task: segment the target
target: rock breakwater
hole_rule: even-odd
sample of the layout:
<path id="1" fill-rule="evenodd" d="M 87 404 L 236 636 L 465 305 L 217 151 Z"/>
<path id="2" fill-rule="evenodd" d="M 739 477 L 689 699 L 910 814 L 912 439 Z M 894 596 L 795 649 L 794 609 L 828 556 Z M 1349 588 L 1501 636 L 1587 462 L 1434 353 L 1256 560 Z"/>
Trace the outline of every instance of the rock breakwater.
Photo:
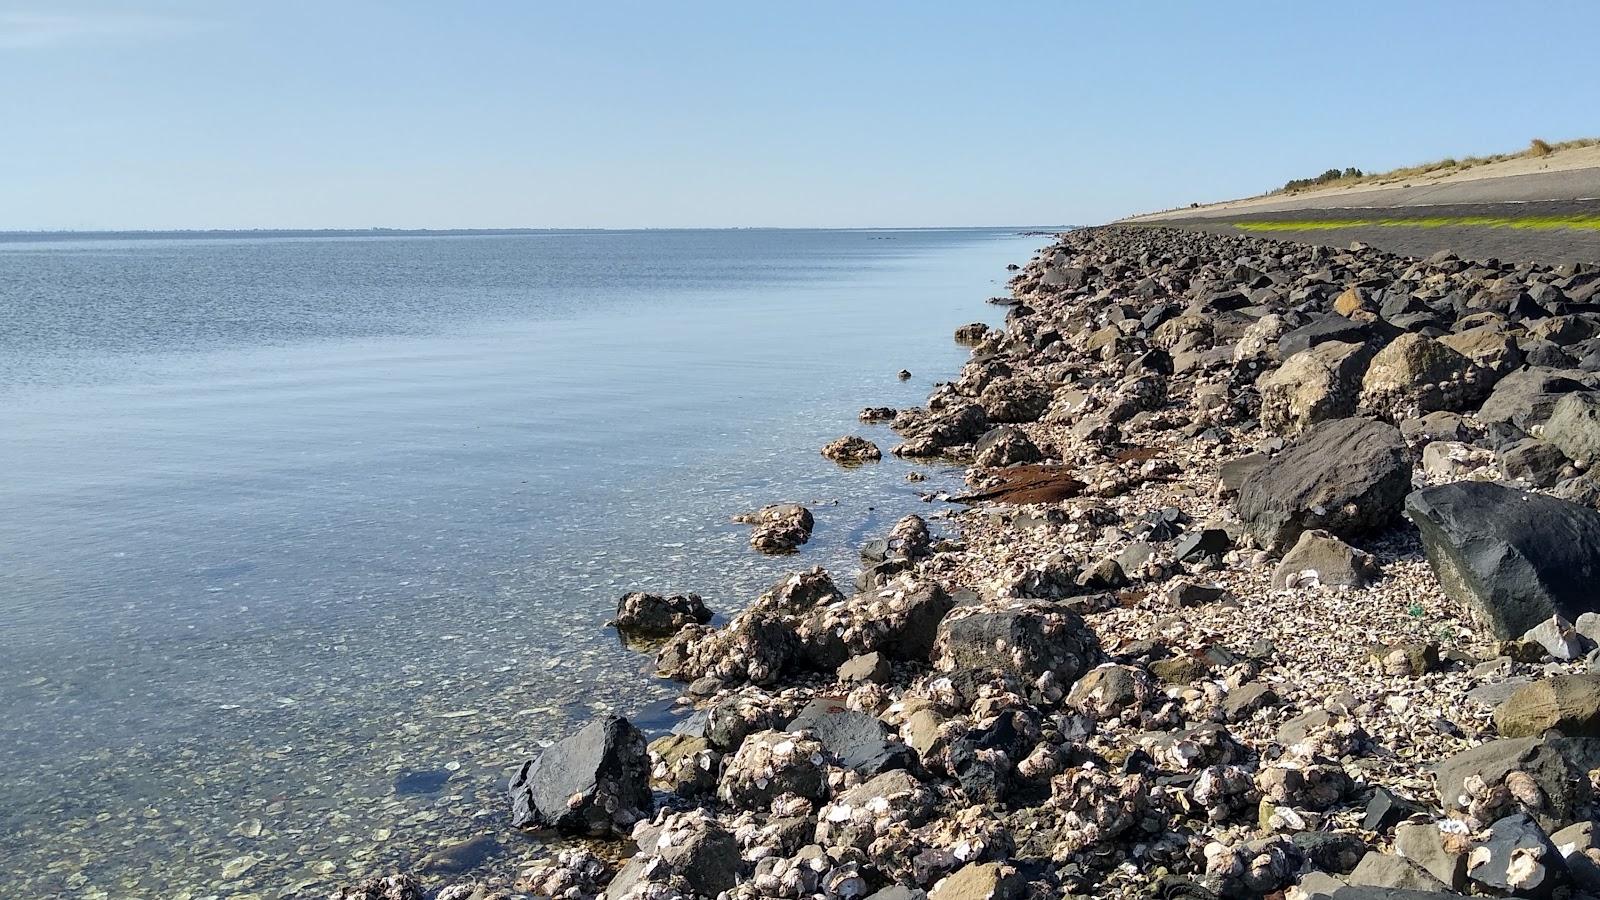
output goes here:
<path id="1" fill-rule="evenodd" d="M 1529 897 L 1580 896 L 1600 888 L 1600 849 L 1593 827 L 1600 770 L 1600 690 L 1589 675 L 1600 633 L 1600 595 L 1582 588 L 1600 564 L 1600 481 L 1590 475 L 1600 424 L 1584 404 L 1600 404 L 1600 270 L 1396 255 L 1155 228 L 1106 228 L 1068 233 L 1015 274 L 1004 328 L 961 328 L 972 358 L 920 408 L 891 411 L 904 457 L 970 461 L 968 507 L 941 523 L 910 515 L 865 549 L 854 587 L 816 568 L 786 578 L 720 627 L 687 620 L 656 653 L 658 671 L 685 684 L 686 720 L 643 752 L 625 721 L 594 723 L 522 768 L 512 794 L 520 820 L 628 838 L 567 848 L 496 883 L 439 885 L 440 898 L 858 898 L 1408 898 L 1413 891 Z M 389 896 L 360 885 L 342 897 Z"/>

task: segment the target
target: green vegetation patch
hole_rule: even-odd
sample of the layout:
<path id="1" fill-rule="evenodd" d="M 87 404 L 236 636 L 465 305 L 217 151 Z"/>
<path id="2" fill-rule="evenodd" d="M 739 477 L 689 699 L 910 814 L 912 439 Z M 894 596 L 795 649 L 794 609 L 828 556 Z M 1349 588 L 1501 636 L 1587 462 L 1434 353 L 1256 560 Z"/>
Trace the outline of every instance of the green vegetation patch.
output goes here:
<path id="1" fill-rule="evenodd" d="M 1570 229 L 1600 231 L 1600 215 L 1566 215 L 1558 216 L 1496 217 L 1492 216 L 1439 216 L 1435 217 L 1364 219 L 1322 219 L 1233 222 L 1237 228 L 1250 232 L 1314 231 L 1369 227 L 1433 228 L 1448 227 L 1507 228 L 1537 230 Z"/>

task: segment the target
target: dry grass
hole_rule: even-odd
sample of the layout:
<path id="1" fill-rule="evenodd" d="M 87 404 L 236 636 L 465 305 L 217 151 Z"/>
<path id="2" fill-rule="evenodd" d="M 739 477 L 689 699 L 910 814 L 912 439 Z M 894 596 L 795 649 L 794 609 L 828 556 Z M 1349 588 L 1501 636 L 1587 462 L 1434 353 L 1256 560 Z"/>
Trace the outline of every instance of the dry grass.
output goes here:
<path id="1" fill-rule="evenodd" d="M 1306 187 L 1280 189 L 1271 193 L 1280 194 L 1292 194 L 1332 187 L 1342 187 L 1359 184 L 1399 181 L 1426 175 L 1447 174 L 1481 165 L 1519 158 L 1544 157 L 1558 151 L 1600 144 L 1600 138 L 1586 138 L 1553 143 L 1535 137 L 1526 149 L 1516 152 L 1477 157 L 1447 158 L 1423 164 L 1376 173 L 1364 173 L 1358 176 L 1326 181 Z"/>

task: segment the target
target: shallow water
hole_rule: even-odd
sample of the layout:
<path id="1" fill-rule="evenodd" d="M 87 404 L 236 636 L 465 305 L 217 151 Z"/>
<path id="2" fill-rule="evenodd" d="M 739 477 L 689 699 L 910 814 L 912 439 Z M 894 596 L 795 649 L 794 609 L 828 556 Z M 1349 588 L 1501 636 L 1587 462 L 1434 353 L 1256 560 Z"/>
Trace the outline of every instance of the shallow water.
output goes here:
<path id="1" fill-rule="evenodd" d="M 854 421 L 861 405 L 914 405 L 965 356 L 949 336 L 959 323 L 1002 315 L 982 303 L 1042 239 L 998 230 L 560 233 L 462 237 L 143 239 L 0 243 L 0 718 L 0 897 L 186 897 L 315 896 L 349 877 L 411 863 L 450 840 L 492 831 L 515 859 L 538 849 L 508 831 L 500 788 L 503 771 L 598 710 L 654 717 L 676 692 L 602 627 L 618 595 L 632 589 L 701 592 L 718 611 L 732 612 L 786 570 L 819 563 L 850 579 L 856 546 L 907 512 L 932 512 L 918 493 L 954 483 L 958 473 L 931 467 L 928 483 L 908 485 L 901 460 L 842 470 L 816 453 L 829 438 L 859 432 L 890 448 L 892 433 Z M 728 515 L 780 499 L 811 503 L 819 520 L 813 542 L 794 558 L 760 557 Z"/>

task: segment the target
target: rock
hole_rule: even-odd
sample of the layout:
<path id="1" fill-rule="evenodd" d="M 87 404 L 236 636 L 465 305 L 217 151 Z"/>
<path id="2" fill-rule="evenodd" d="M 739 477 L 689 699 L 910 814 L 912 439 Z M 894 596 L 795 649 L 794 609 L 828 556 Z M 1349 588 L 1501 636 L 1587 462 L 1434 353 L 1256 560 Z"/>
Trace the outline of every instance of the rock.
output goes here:
<path id="1" fill-rule="evenodd" d="M 1374 790 L 1365 810 L 1362 827 L 1366 831 L 1381 832 L 1410 816 L 1425 812 L 1424 808 L 1413 800 L 1399 796 L 1386 788 L 1380 786 Z"/>
<path id="2" fill-rule="evenodd" d="M 1435 823 L 1401 823 L 1395 827 L 1395 850 L 1401 856 L 1415 863 L 1435 879 L 1451 890 L 1459 892 L 1465 888 L 1467 877 L 1467 863 L 1466 856 L 1462 849 L 1453 849 L 1447 846 L 1445 836 Z M 1451 835 L 1452 842 L 1457 840 L 1456 836 Z"/>
<path id="3" fill-rule="evenodd" d="M 1363 378 L 1359 406 L 1363 412 L 1397 421 L 1437 410 L 1457 411 L 1470 408 L 1484 399 L 1493 385 L 1493 374 L 1448 346 L 1418 333 L 1405 333 L 1396 338 L 1374 356 Z"/>
<path id="4" fill-rule="evenodd" d="M 704 809 L 667 814 L 656 823 L 641 824 L 634 834 L 641 850 L 621 870 L 606 889 L 603 900 L 631 900 L 648 897 L 691 896 L 714 897 L 735 887 L 740 861 L 739 845 L 732 835 Z M 662 893 L 651 889 L 652 884 L 667 888 Z"/>
<path id="5" fill-rule="evenodd" d="M 1028 463 L 1038 463 L 1044 456 L 1023 430 L 1012 426 L 1002 426 L 984 433 L 975 446 L 975 463 L 980 466 L 995 468 Z"/>
<path id="6" fill-rule="evenodd" d="M 1256 383 L 1261 397 L 1260 417 L 1263 426 L 1280 434 L 1292 436 L 1319 422 L 1347 417 L 1355 412 L 1362 374 L 1372 356 L 1371 348 L 1359 343 L 1327 342 L 1287 358 L 1280 367 L 1264 374 Z"/>
<path id="7" fill-rule="evenodd" d="M 1233 541 L 1225 529 L 1211 528 L 1190 530 L 1173 546 L 1173 558 L 1180 562 L 1198 561 L 1208 557 L 1219 556 L 1233 548 Z"/>
<path id="8" fill-rule="evenodd" d="M 1432 441 L 1423 448 L 1421 469 L 1425 477 L 1434 481 L 1455 481 L 1491 473 L 1496 458 L 1492 452 L 1463 443 L 1446 441 Z"/>
<path id="9" fill-rule="evenodd" d="M 1274 588 L 1312 587 L 1317 586 L 1365 588 L 1380 576 L 1379 569 L 1375 559 L 1369 554 L 1354 548 L 1325 531 L 1313 529 L 1303 532 L 1275 570 L 1272 583 Z"/>
<path id="10" fill-rule="evenodd" d="M 976 404 L 961 404 L 921 419 L 906 429 L 905 442 L 893 451 L 898 455 L 908 457 L 927 457 L 945 455 L 975 441 L 989 429 L 990 421 L 983 407 Z"/>
<path id="11" fill-rule="evenodd" d="M 1571 619 L 1598 606 L 1592 586 L 1600 573 L 1600 512 L 1566 501 L 1485 482 L 1461 482 L 1422 489 L 1406 497 L 1406 514 L 1419 528 L 1426 554 L 1446 593 L 1467 609 L 1499 639 L 1514 638 L 1555 614 Z"/>
<path id="12" fill-rule="evenodd" d="M 905 768 L 915 760 L 911 749 L 894 737 L 888 726 L 872 715 L 845 707 L 840 703 L 820 698 L 806 705 L 785 729 L 790 732 L 806 732 L 819 741 L 824 749 L 842 766 L 869 777 L 888 771 Z"/>
<path id="13" fill-rule="evenodd" d="M 863 422 L 872 423 L 890 421 L 897 415 L 898 410 L 891 407 L 865 407 L 858 413 L 858 419 Z"/>
<path id="14" fill-rule="evenodd" d="M 992 380 L 979 395 L 978 402 L 989 423 L 1008 423 L 1019 424 L 1037 421 L 1048 410 L 1053 397 L 1053 391 L 1048 385 L 1025 378 L 1009 378 Z"/>
<path id="15" fill-rule="evenodd" d="M 369 878 L 355 885 L 342 888 L 331 895 L 330 900 L 424 900 L 423 884 L 410 874 L 398 874 L 383 877 Z"/>
<path id="16" fill-rule="evenodd" d="M 710 793 L 717 785 L 717 772 L 722 756 L 705 737 L 673 734 L 656 739 L 648 744 L 648 754 L 651 767 L 651 783 L 655 788 L 684 797 L 694 797 Z"/>
<path id="17" fill-rule="evenodd" d="M 975 344 L 982 340 L 989 331 L 989 326 L 982 322 L 974 322 L 958 327 L 955 331 L 954 335 L 956 342 L 966 344 Z"/>
<path id="18" fill-rule="evenodd" d="M 1278 357 L 1285 360 L 1296 354 L 1328 342 L 1337 342 L 1359 344 L 1365 342 L 1372 332 L 1367 323 L 1357 323 L 1339 316 L 1326 316 L 1306 325 L 1295 328 L 1283 334 L 1278 341 Z"/>
<path id="19" fill-rule="evenodd" d="M 932 653 L 939 623 L 955 602 L 938 584 L 925 584 L 911 589 L 901 587 L 858 595 L 847 601 L 816 609 L 800 623 L 797 631 L 808 666 L 825 670 L 837 667 L 853 656 L 879 651 L 896 661 L 926 663 Z"/>
<path id="20" fill-rule="evenodd" d="M 866 462 L 880 460 L 882 455 L 876 444 L 864 438 L 852 434 L 838 438 L 821 448 L 821 455 L 828 459 L 843 465 L 858 465 Z"/>
<path id="21" fill-rule="evenodd" d="M 1455 754 L 1433 767 L 1440 799 L 1447 813 L 1466 818 L 1475 829 L 1485 827 L 1505 814 L 1521 810 L 1532 812 L 1546 827 L 1558 828 L 1589 815 L 1594 799 L 1587 772 L 1600 766 L 1600 739 L 1563 737 L 1498 739 Z"/>
<path id="22" fill-rule="evenodd" d="M 764 507 L 754 512 L 736 516 L 735 521 L 754 526 L 750 542 L 752 548 L 764 553 L 773 554 L 790 553 L 809 541 L 814 525 L 812 513 L 806 507 L 796 504 L 776 504 Z"/>
<path id="23" fill-rule="evenodd" d="M 1557 403 L 1567 394 L 1584 389 L 1584 384 L 1557 370 L 1539 367 L 1526 367 L 1512 372 L 1500 379 L 1477 413 L 1479 419 L 1485 423 L 1508 422 L 1526 431 L 1543 424 L 1550 418 Z"/>
<path id="24" fill-rule="evenodd" d="M 1411 467 L 1401 435 L 1393 426 L 1371 419 L 1357 418 L 1320 423 L 1305 432 L 1297 441 L 1244 480 L 1234 506 L 1258 542 L 1265 546 L 1290 547 L 1306 529 L 1321 529 L 1337 537 L 1348 538 L 1386 527 L 1398 514 L 1410 485 Z"/>
<path id="25" fill-rule="evenodd" d="M 1600 394 L 1588 392 L 1565 393 L 1554 405 L 1543 432 L 1544 439 L 1561 451 L 1567 457 L 1587 468 L 1600 458 Z"/>
<path id="26" fill-rule="evenodd" d="M 626 636 L 652 638 L 670 636 L 686 624 L 704 624 L 712 618 L 712 614 L 698 594 L 664 596 L 645 592 L 632 592 L 619 599 L 615 618 L 607 624 Z"/>
<path id="27" fill-rule="evenodd" d="M 1015 868 L 1005 863 L 997 862 L 969 863 L 936 884 L 929 895 L 929 900 L 1018 900 L 1025 896 L 1026 882 Z"/>
<path id="28" fill-rule="evenodd" d="M 1351 872 L 1365 855 L 1368 849 L 1366 842 L 1358 835 L 1350 832 L 1320 831 L 1295 833 L 1290 840 L 1302 850 L 1311 865 L 1329 872 L 1346 873 Z"/>
<path id="29" fill-rule="evenodd" d="M 993 669 L 1016 677 L 1049 702 L 1057 702 L 1087 669 L 1099 652 L 1096 637 L 1079 615 L 1052 602 L 1021 600 L 998 600 L 953 609 L 940 623 L 934 652 L 936 668 L 944 672 L 972 669 Z"/>
<path id="30" fill-rule="evenodd" d="M 599 837 L 626 834 L 635 822 L 648 816 L 654 808 L 649 786 L 649 764 L 644 736 L 623 717 L 602 716 L 546 750 L 538 758 L 524 762 L 510 782 L 514 827 L 550 828 L 567 833 Z"/>
<path id="31" fill-rule="evenodd" d="M 1481 326 L 1455 333 L 1439 336 L 1439 342 L 1465 356 L 1473 362 L 1498 375 L 1504 375 L 1522 364 L 1522 356 L 1515 338 L 1492 326 Z"/>
<path id="32" fill-rule="evenodd" d="M 1581 657 L 1585 651 L 1584 642 L 1570 622 L 1560 616 L 1556 615 L 1536 625 L 1521 636 L 1520 640 L 1536 644 L 1544 649 L 1545 653 L 1559 661 L 1570 661 Z"/>
<path id="33" fill-rule="evenodd" d="M 1206 585 L 1178 579 L 1167 586 L 1163 593 L 1167 601 L 1178 607 L 1188 607 L 1202 605 L 1219 601 L 1227 596 L 1227 591 L 1223 586 L 1214 584 Z"/>
<path id="34" fill-rule="evenodd" d="M 1497 730 L 1505 738 L 1536 737 L 1552 730 L 1569 737 L 1600 737 L 1600 675 L 1561 675 L 1537 680 L 1517 688 L 1495 711 L 1494 718 Z"/>
<path id="35" fill-rule="evenodd" d="M 1600 841 L 1595 822 L 1579 822 L 1550 835 L 1551 841 L 1564 857 L 1568 872 L 1576 886 L 1593 894 L 1600 885 Z"/>
<path id="36" fill-rule="evenodd" d="M 1519 897 L 1548 897 L 1565 879 L 1566 869 L 1564 859 L 1538 824 L 1527 815 L 1517 814 L 1503 818 L 1493 824 L 1486 835 L 1471 850 L 1468 859 L 1468 877 L 1474 882 L 1495 892 L 1513 894 Z"/>
<path id="37" fill-rule="evenodd" d="M 1506 478 L 1534 487 L 1550 487 L 1560 480 L 1568 461 L 1565 455 L 1551 443 L 1537 439 L 1529 438 L 1517 442 L 1502 451 L 1499 456 L 1500 473 Z"/>
<path id="38" fill-rule="evenodd" d="M 481 834 L 468 839 L 452 843 L 429 854 L 422 859 L 418 867 L 421 872 L 453 875 L 463 874 L 477 868 L 502 852 L 502 846 L 492 834 Z"/>
<path id="39" fill-rule="evenodd" d="M 1397 856 L 1372 851 L 1367 854 L 1350 874 L 1347 879 L 1351 885 L 1401 889 L 1415 891 L 1444 891 L 1445 886 L 1414 862 Z"/>
<path id="40" fill-rule="evenodd" d="M 1150 676 L 1140 669 L 1131 666 L 1103 665 L 1091 670 L 1078 681 L 1069 694 L 1066 703 L 1071 708 L 1099 720 L 1104 720 L 1130 712 L 1136 715 L 1145 703 L 1158 694 Z"/>
<path id="41" fill-rule="evenodd" d="M 908 380 L 912 377 L 912 373 L 909 370 L 903 369 L 897 373 L 897 378 L 902 381 Z"/>
<path id="42" fill-rule="evenodd" d="M 1247 719 L 1258 710 L 1278 704 L 1279 698 L 1269 685 L 1263 682 L 1253 681 L 1240 686 L 1228 692 L 1221 705 L 1228 721 L 1235 722 Z"/>
<path id="43" fill-rule="evenodd" d="M 840 681 L 846 683 L 886 683 L 892 675 L 891 665 L 887 657 L 881 652 L 874 651 L 850 658 L 838 668 L 837 674 Z"/>
<path id="44" fill-rule="evenodd" d="M 825 847 L 852 846 L 865 850 L 879 837 L 895 827 L 920 827 L 935 810 L 936 795 L 908 772 L 897 770 L 881 774 L 843 792 L 819 810 L 815 841 Z"/>
<path id="45" fill-rule="evenodd" d="M 774 799 L 785 793 L 819 802 L 827 793 L 826 767 L 830 759 L 822 743 L 814 737 L 774 730 L 768 730 L 749 735 L 727 762 L 716 793 L 721 801 L 742 810 L 766 811 Z"/>

